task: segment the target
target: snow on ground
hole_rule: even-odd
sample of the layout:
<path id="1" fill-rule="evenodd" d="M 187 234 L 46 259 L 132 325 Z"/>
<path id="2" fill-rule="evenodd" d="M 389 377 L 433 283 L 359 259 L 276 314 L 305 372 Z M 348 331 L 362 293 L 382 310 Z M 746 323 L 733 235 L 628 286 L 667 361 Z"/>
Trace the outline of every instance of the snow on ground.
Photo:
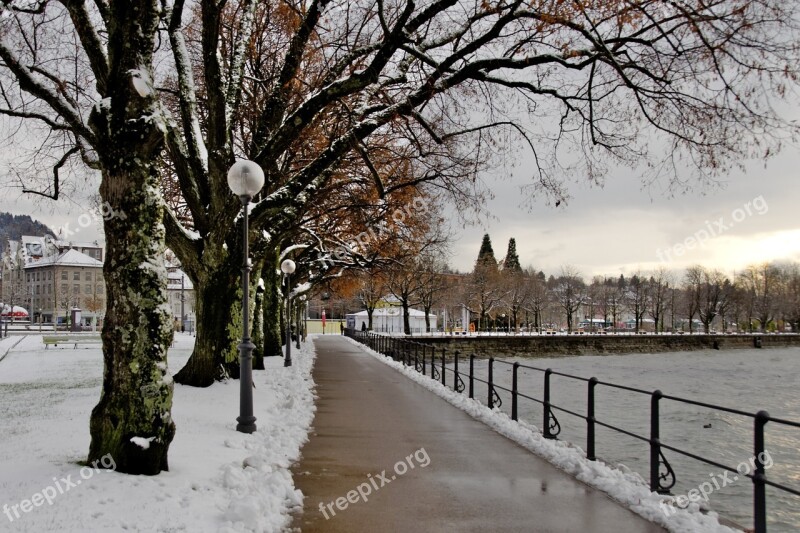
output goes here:
<path id="1" fill-rule="evenodd" d="M 638 474 L 621 465 L 614 467 L 599 461 L 589 461 L 582 449 L 567 442 L 545 439 L 536 426 L 522 422 L 516 422 L 498 408 L 491 410 L 477 400 L 471 399 L 465 394 L 457 393 L 438 382 L 357 342 L 349 337 L 350 342 L 359 346 L 380 360 L 492 428 L 499 433 L 514 441 L 585 483 L 602 491 L 643 517 L 676 533 L 737 533 L 737 531 L 719 523 L 717 512 L 702 513 L 697 503 L 690 503 L 687 509 L 680 509 L 665 503 L 665 498 L 651 491 L 645 480 Z"/>
<path id="2" fill-rule="evenodd" d="M 176 385 L 172 413 L 178 430 L 169 452 L 170 471 L 156 476 L 131 476 L 83 466 L 89 446 L 89 414 L 101 395 L 102 355 L 99 347 L 61 346 L 45 350 L 39 334 L 0 340 L 0 359 L 11 348 L 0 364 L 0 507 L 0 531 L 19 532 L 63 531 L 68 532 L 102 531 L 197 532 L 279 531 L 290 523 L 289 513 L 302 505 L 302 494 L 295 488 L 289 469 L 307 438 L 314 412 L 312 370 L 314 355 L 312 339 L 293 354 L 293 367 L 284 368 L 282 358 L 267 358 L 265 371 L 254 371 L 254 409 L 259 431 L 249 436 L 235 431 L 239 407 L 239 381 L 219 383 L 204 389 Z M 190 354 L 195 338 L 179 333 L 168 357 L 173 374 L 179 370 Z"/>

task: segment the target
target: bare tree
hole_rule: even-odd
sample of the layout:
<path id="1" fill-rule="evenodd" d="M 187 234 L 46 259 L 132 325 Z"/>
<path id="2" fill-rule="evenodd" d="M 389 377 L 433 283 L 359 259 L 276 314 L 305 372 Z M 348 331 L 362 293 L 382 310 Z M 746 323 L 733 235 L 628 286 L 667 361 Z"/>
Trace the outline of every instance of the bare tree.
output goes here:
<path id="1" fill-rule="evenodd" d="M 703 267 L 696 265 L 687 268 L 684 278 L 682 296 L 682 306 L 685 312 L 685 316 L 688 321 L 689 333 L 693 331 L 694 316 L 698 313 L 700 306 L 701 288 L 703 281 Z"/>
<path id="2" fill-rule="evenodd" d="M 653 273 L 648 281 L 647 301 L 648 313 L 653 319 L 656 333 L 663 332 L 663 324 L 665 312 L 669 304 L 671 277 L 670 273 L 663 267 L 659 267 Z"/>
<path id="3" fill-rule="evenodd" d="M 637 271 L 630 279 L 627 284 L 624 300 L 625 304 L 630 312 L 634 315 L 635 325 L 635 330 L 638 334 L 643 323 L 643 318 L 647 310 L 647 305 L 649 297 L 649 287 L 646 279 L 643 279 L 642 273 Z"/>
<path id="4" fill-rule="evenodd" d="M 752 310 L 752 317 L 757 319 L 761 330 L 766 331 L 775 314 L 777 302 L 777 294 L 780 288 L 779 269 L 773 264 L 767 262 L 749 266 L 739 275 L 739 280 L 750 300 L 750 306 Z"/>
<path id="5" fill-rule="evenodd" d="M 575 314 L 585 301 L 587 296 L 587 288 L 578 271 L 574 267 L 566 266 L 561 268 L 559 277 L 555 279 L 551 287 L 551 291 L 559 305 L 563 310 L 566 317 L 567 331 L 571 332 L 573 328 L 573 322 Z"/>
<path id="6" fill-rule="evenodd" d="M 434 307 L 440 299 L 444 292 L 450 288 L 447 277 L 444 273 L 446 263 L 443 257 L 430 257 L 425 261 L 419 274 L 421 282 L 419 293 L 419 301 L 425 316 L 426 332 L 431 333 L 430 318 Z M 442 327 L 446 326 L 442 323 Z"/>
<path id="7" fill-rule="evenodd" d="M 724 307 L 728 298 L 728 294 L 726 290 L 726 280 L 724 275 L 718 270 L 712 270 L 701 268 L 702 278 L 699 294 L 699 306 L 698 310 L 699 318 L 704 327 L 705 333 L 709 333 L 713 321 Z"/>
<path id="8" fill-rule="evenodd" d="M 533 313 L 534 319 L 534 326 L 540 333 L 542 326 L 542 316 L 544 309 L 548 302 L 548 290 L 544 273 L 541 271 L 537 272 L 531 268 L 526 269 L 527 279 L 529 285 L 527 290 L 528 296 L 525 302 L 525 311 Z M 526 325 L 530 332 L 530 323 Z"/>
<path id="9" fill-rule="evenodd" d="M 478 330 L 488 330 L 488 319 L 491 312 L 502 302 L 505 295 L 505 291 L 501 283 L 501 277 L 496 265 L 489 263 L 477 261 L 474 269 L 465 287 L 467 293 L 470 311 L 478 313 Z"/>
<path id="10" fill-rule="evenodd" d="M 367 329 L 373 331 L 373 314 L 379 303 L 386 296 L 387 290 L 386 283 L 382 272 L 376 270 L 363 272 L 360 276 L 360 287 L 357 294 L 358 299 L 367 311 L 368 319 Z"/>

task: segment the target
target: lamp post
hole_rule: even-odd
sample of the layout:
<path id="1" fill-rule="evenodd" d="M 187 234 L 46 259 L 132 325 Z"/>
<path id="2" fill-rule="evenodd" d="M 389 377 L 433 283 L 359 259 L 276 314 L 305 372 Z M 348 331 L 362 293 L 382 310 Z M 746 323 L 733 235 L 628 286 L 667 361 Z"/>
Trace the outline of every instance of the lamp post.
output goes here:
<path id="1" fill-rule="evenodd" d="M 42 329 L 42 309 L 41 306 L 38 310 L 39 326 L 39 333 L 41 333 Z"/>
<path id="2" fill-rule="evenodd" d="M 290 275 L 295 272 L 296 266 L 293 260 L 287 259 L 281 263 L 281 271 L 283 272 L 286 285 L 286 352 L 284 366 L 288 367 L 292 365 L 291 354 L 291 294 Z"/>
<path id="3" fill-rule="evenodd" d="M 185 304 L 184 283 L 184 279 L 185 275 L 181 269 L 181 297 L 180 295 L 181 303 L 181 332 L 185 332 Z"/>
<path id="4" fill-rule="evenodd" d="M 256 431 L 256 418 L 253 414 L 253 401 L 252 352 L 255 347 L 250 338 L 249 323 L 249 275 L 251 268 L 250 264 L 248 239 L 249 231 L 249 219 L 248 206 L 253 196 L 260 191 L 264 183 L 264 172 L 256 163 L 246 160 L 237 160 L 227 173 L 227 180 L 229 188 L 240 200 L 242 204 L 243 222 L 243 255 L 242 274 L 243 306 L 243 324 L 242 341 L 238 346 L 240 354 L 240 413 L 237 419 L 237 431 L 245 433 L 252 433 Z"/>

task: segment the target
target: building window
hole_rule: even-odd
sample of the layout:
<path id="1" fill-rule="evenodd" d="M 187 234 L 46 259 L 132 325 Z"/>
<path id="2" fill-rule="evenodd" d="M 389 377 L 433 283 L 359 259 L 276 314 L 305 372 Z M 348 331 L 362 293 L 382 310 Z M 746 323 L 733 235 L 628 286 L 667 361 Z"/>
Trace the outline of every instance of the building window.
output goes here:
<path id="1" fill-rule="evenodd" d="M 37 285 L 35 287 L 35 294 L 38 295 L 40 294 L 40 287 L 41 286 Z"/>
<path id="2" fill-rule="evenodd" d="M 66 281 L 68 278 L 68 272 L 66 271 L 62 271 L 61 274 L 61 279 L 62 281 Z"/>
<path id="3" fill-rule="evenodd" d="M 76 281 L 80 281 L 80 273 L 79 271 L 75 271 L 73 274 L 73 280 Z"/>
<path id="4" fill-rule="evenodd" d="M 97 286 L 97 294 L 103 294 L 104 290 L 104 285 L 101 283 L 100 282 Z"/>
<path id="5" fill-rule="evenodd" d="M 78 284 L 74 284 L 73 289 L 73 293 L 75 294 L 79 294 L 80 292 L 80 285 Z"/>
<path id="6" fill-rule="evenodd" d="M 48 278 L 46 279 L 51 280 L 52 280 L 52 276 L 53 272 L 52 271 L 48 271 Z"/>
<path id="7" fill-rule="evenodd" d="M 92 281 L 92 273 L 88 271 L 85 274 L 85 281 Z"/>
<path id="8" fill-rule="evenodd" d="M 90 295 L 92 293 L 91 284 L 86 284 L 84 290 L 86 295 Z"/>

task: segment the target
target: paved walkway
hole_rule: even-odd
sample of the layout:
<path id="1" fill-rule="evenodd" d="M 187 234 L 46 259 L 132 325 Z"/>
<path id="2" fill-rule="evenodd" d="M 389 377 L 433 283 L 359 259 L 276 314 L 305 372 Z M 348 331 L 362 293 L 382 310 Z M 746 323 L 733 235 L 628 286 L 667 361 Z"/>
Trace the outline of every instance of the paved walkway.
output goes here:
<path id="1" fill-rule="evenodd" d="M 318 387 L 317 412 L 309 442 L 303 447 L 301 460 L 293 469 L 297 486 L 306 495 L 304 512 L 295 516 L 293 526 L 304 532 L 466 532 L 470 531 L 569 532 L 664 532 L 611 500 L 606 495 L 579 482 L 461 411 L 337 335 L 317 338 L 317 360 L 313 375 Z M 408 472 L 397 466 L 403 460 Z"/>

